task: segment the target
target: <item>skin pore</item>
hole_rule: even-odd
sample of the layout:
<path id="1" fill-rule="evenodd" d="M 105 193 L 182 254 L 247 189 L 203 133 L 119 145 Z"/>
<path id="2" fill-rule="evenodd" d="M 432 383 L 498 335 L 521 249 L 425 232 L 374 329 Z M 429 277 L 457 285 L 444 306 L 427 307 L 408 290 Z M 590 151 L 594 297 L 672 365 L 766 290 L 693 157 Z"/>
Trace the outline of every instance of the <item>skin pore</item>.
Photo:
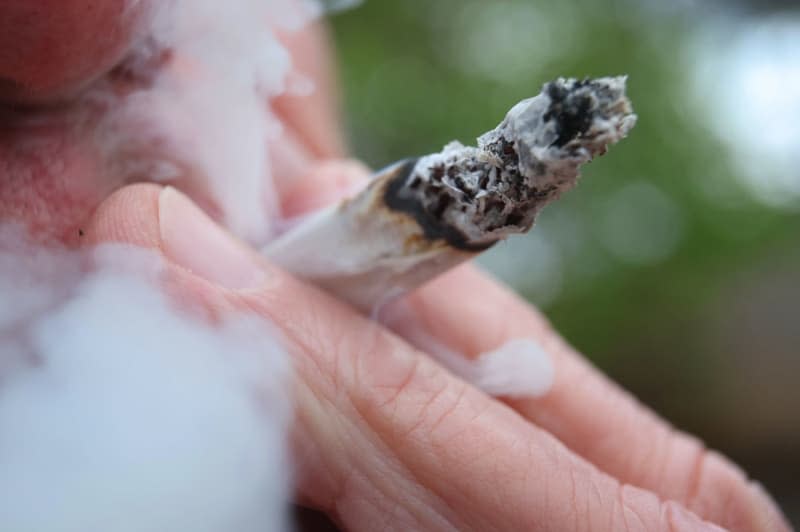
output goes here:
<path id="1" fill-rule="evenodd" d="M 296 419 L 292 437 L 299 501 L 327 512 L 347 530 L 401 529 L 430 530 L 719 530 L 789 530 L 773 502 L 735 466 L 688 435 L 676 431 L 602 375 L 558 336 L 537 311 L 473 267 L 460 268 L 409 296 L 394 317 L 396 334 L 265 263 L 249 246 L 229 234 L 196 206 L 214 205 L 211 192 L 192 186 L 192 199 L 164 185 L 129 182 L 110 171 L 89 134 L 105 110 L 81 104 L 81 92 L 110 73 L 146 28 L 149 1 L 0 0 L 0 220 L 24 225 L 39 241 L 58 241 L 77 248 L 116 240 L 155 250 L 168 262 L 172 295 L 213 308 L 246 308 L 281 331 L 294 358 Z M 344 160 L 329 47 L 323 28 L 315 24 L 301 32 L 281 35 L 299 70 L 314 80 L 317 90 L 306 96 L 283 96 L 268 103 L 285 125 L 285 135 L 268 146 L 283 214 L 289 217 L 326 204 L 362 183 L 369 173 L 357 162 Z M 553 358 L 556 378 L 551 392 L 542 398 L 501 401 L 487 396 L 446 372 L 405 340 L 421 330 L 466 357 L 476 357 L 516 338 L 534 337 Z"/>

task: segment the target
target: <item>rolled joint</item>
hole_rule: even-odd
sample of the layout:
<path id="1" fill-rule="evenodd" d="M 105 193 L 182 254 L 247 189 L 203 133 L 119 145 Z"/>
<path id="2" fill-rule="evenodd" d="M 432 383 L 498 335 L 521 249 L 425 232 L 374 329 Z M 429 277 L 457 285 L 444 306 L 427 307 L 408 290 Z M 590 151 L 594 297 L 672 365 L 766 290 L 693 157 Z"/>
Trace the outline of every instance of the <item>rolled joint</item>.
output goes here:
<path id="1" fill-rule="evenodd" d="M 624 136 L 636 121 L 624 92 L 625 78 L 603 78 L 595 80 L 557 80 L 546 85 L 540 95 L 516 104 L 496 128 L 480 137 L 475 148 L 452 141 L 441 152 L 402 161 L 375 173 L 372 183 L 353 197 L 312 215 L 264 248 L 264 252 L 276 264 L 317 285 L 368 313 L 470 258 L 511 234 L 528 232 L 541 208 L 575 184 L 580 166 Z"/>
<path id="2" fill-rule="evenodd" d="M 574 185 L 579 175 L 579 167 L 597 155 L 604 154 L 608 146 L 624 137 L 637 120 L 625 93 L 625 77 L 589 80 L 561 79 L 548 83 L 538 96 L 522 101 L 511 109 L 501 124 L 478 139 L 478 147 L 466 147 L 457 142 L 450 143 L 439 153 L 405 161 L 389 170 L 393 173 L 385 192 L 384 202 L 389 208 L 412 215 L 429 239 L 443 239 L 455 249 L 479 252 L 512 234 L 526 232 L 531 228 L 540 209 Z"/>

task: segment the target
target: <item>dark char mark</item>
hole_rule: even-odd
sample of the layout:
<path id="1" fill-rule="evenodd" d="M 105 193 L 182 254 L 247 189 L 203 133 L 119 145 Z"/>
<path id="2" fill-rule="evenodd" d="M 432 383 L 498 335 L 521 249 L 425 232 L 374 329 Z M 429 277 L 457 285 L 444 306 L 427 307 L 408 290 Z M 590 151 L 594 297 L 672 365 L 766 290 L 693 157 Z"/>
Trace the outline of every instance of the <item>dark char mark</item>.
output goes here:
<path id="1" fill-rule="evenodd" d="M 472 252 L 480 252 L 489 248 L 496 242 L 482 243 L 475 243 L 469 242 L 465 235 L 458 230 L 444 223 L 436 216 L 436 212 L 432 213 L 426 210 L 416 198 L 406 196 L 401 193 L 415 166 L 418 159 L 412 158 L 404 161 L 394 177 L 390 181 L 386 188 L 384 195 L 384 202 L 390 209 L 411 215 L 421 227 L 426 238 L 433 240 L 442 239 L 455 249 Z M 443 213 L 446 206 L 441 200 L 435 208 L 439 215 Z M 443 196 L 442 200 L 450 200 L 450 197 Z"/>
<path id="2" fill-rule="evenodd" d="M 551 100 L 550 108 L 544 116 L 544 121 L 555 120 L 558 137 L 551 145 L 562 147 L 572 140 L 586 133 L 592 121 L 591 106 L 591 98 L 585 94 L 578 95 L 573 94 L 579 89 L 591 84 L 591 80 L 585 79 L 576 82 L 568 89 L 561 84 L 554 82 L 548 83 L 545 89 Z"/>

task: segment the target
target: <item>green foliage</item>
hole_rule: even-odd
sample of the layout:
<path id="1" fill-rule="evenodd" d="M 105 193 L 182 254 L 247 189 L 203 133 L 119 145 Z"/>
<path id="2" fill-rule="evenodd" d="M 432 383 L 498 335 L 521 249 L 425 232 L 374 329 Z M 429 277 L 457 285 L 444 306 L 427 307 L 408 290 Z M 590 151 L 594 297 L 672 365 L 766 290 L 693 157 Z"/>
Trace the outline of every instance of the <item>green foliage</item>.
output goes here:
<path id="1" fill-rule="evenodd" d="M 521 10 L 527 17 L 541 17 L 548 26 L 543 40 L 480 31 L 478 37 L 494 36 L 518 46 L 541 44 L 545 51 L 523 49 L 495 57 L 497 73 L 487 76 L 484 68 L 469 69 L 470 57 L 460 57 L 479 46 L 470 30 L 481 26 L 487 3 L 461 0 L 406 0 L 402 2 L 373 1 L 333 19 L 340 56 L 353 151 L 375 167 L 406 156 L 430 152 L 454 138 L 467 142 L 496 124 L 513 102 L 536 93 L 544 82 L 558 76 L 594 76 L 625 73 L 630 76 L 629 92 L 640 121 L 629 138 L 586 169 L 580 188 L 544 212 L 542 224 L 558 210 L 568 214 L 589 236 L 588 251 L 571 258 L 581 265 L 566 264 L 566 283 L 560 295 L 549 307 L 549 315 L 574 343 L 601 361 L 612 361 L 621 338 L 634 334 L 647 322 L 668 325 L 675 316 L 701 311 L 702 304 L 737 267 L 791 238 L 798 225 L 798 216 L 774 211 L 755 202 L 738 184 L 724 147 L 702 123 L 704 113 L 688 89 L 690 81 L 681 45 L 694 31 L 692 20 L 675 13 L 657 16 L 622 2 L 564 2 L 558 3 L 498 2 L 491 10 L 508 10 L 508 31 L 514 29 L 513 17 Z M 650 182 L 672 199 L 680 212 L 681 241 L 666 260 L 646 266 L 626 264 L 604 250 L 592 235 L 598 208 L 629 182 Z M 585 279 L 573 270 L 586 268 L 586 262 L 596 262 L 602 273 Z"/>
<path id="2" fill-rule="evenodd" d="M 708 314 L 720 308 L 719 299 L 746 277 L 761 282 L 773 261 L 784 261 L 800 272 L 799 254 L 786 254 L 800 245 L 800 216 L 761 204 L 743 187 L 729 149 L 706 124 L 704 100 L 690 90 L 692 82 L 686 45 L 709 15 L 620 0 L 547 2 L 458 0 L 371 0 L 354 10 L 335 16 L 332 23 L 339 52 L 351 143 L 355 154 L 377 167 L 406 156 L 433 152 L 452 138 L 471 144 L 476 136 L 496 125 L 511 105 L 538 92 L 543 83 L 558 76 L 629 75 L 629 93 L 640 120 L 629 138 L 586 168 L 580 187 L 544 211 L 537 229 L 559 253 L 560 291 L 548 300 L 535 285 L 517 278 L 517 288 L 543 307 L 557 328 L 581 351 L 662 413 L 734 454 L 762 453 L 748 441 L 725 438 L 732 430 L 723 420 L 736 417 L 726 410 L 726 383 L 719 370 L 725 364 L 729 346 L 710 333 L 717 322 L 729 319 L 725 313 Z M 666 226 L 659 226 L 650 207 L 625 204 L 626 198 L 635 200 L 642 191 L 656 195 L 656 206 L 667 210 Z M 614 247 L 630 248 L 637 239 L 651 255 L 644 260 L 631 260 Z M 660 230 L 672 239 L 661 255 L 655 238 Z M 762 337 L 756 345 L 777 350 L 771 337 Z M 523 262 L 546 250 L 534 247 L 532 255 L 517 257 Z M 625 216 L 609 213 L 609 204 L 617 207 Z M 755 388 L 767 391 L 772 384 L 764 381 Z M 508 242 L 512 254 L 519 241 Z M 800 445 L 800 429 L 792 435 Z"/>

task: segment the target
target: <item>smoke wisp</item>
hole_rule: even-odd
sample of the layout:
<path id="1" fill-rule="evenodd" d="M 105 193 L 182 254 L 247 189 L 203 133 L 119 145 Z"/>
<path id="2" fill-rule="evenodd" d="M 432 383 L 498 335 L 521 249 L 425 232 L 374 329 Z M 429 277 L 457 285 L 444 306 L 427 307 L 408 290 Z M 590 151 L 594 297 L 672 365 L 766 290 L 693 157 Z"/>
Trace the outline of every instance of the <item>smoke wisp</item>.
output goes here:
<path id="1" fill-rule="evenodd" d="M 241 532 L 284 529 L 290 488 L 285 437 L 290 414 L 287 357 L 264 325 L 242 315 L 227 315 L 215 327 L 176 307 L 159 287 L 162 265 L 153 254 L 121 245 L 103 245 L 89 256 L 77 252 L 29 245 L 20 232 L 5 226 L 0 242 L 0 282 L 4 294 L 0 308 L 0 472 L 0 529 L 19 532 L 47 532 L 75 530 Z"/>

